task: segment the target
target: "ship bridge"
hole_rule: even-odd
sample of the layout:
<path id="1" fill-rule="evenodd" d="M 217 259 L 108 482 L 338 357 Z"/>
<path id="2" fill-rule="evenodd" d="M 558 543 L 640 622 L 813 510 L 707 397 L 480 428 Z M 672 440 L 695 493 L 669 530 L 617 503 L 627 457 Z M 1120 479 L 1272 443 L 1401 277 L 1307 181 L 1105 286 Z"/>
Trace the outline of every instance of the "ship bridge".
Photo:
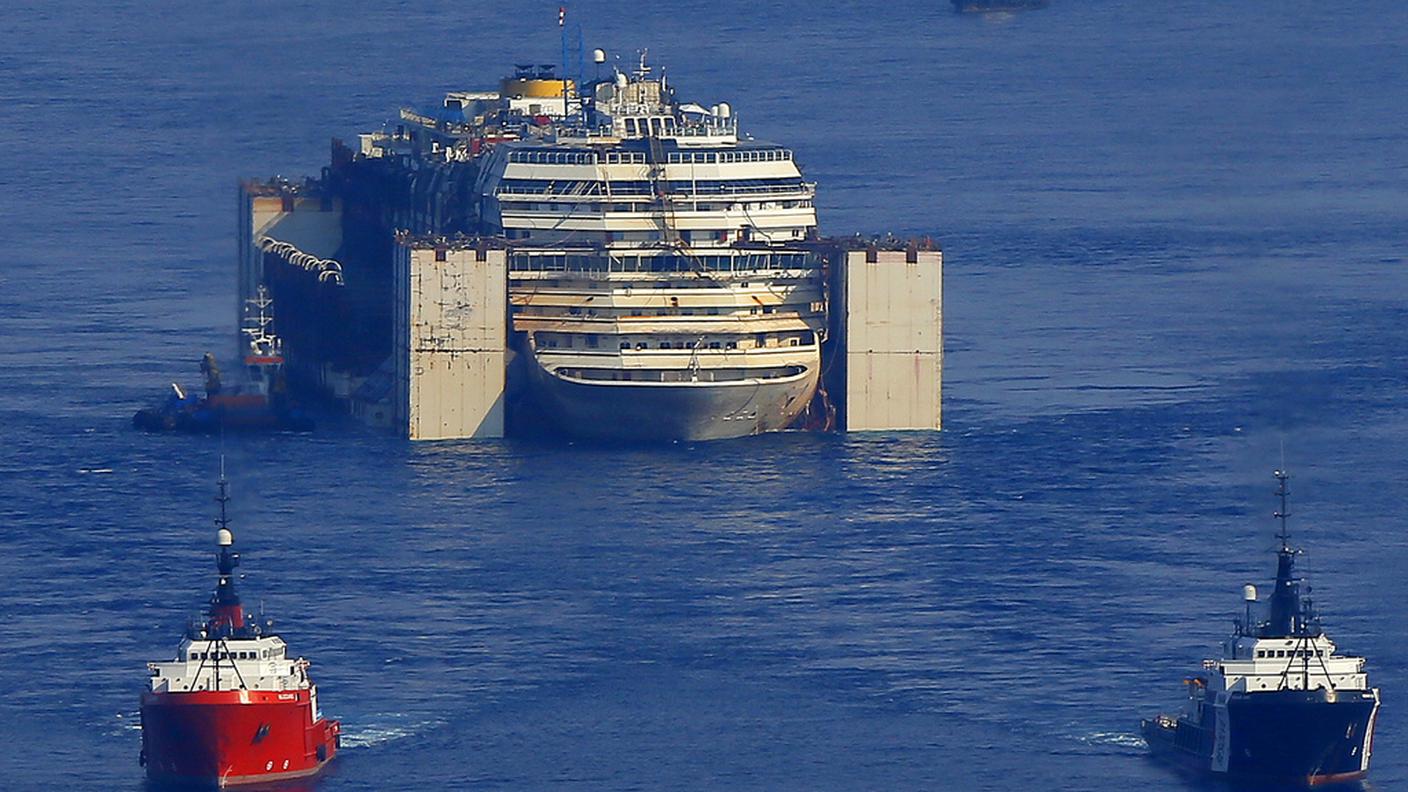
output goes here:
<path id="1" fill-rule="evenodd" d="M 309 663 L 302 658 L 294 659 L 287 657 L 285 643 L 278 636 L 262 636 L 255 638 L 188 638 L 181 643 L 175 661 L 148 663 L 150 690 L 155 693 L 170 693 L 245 689 L 249 690 L 274 691 L 308 689 L 311 685 L 307 671 Z"/>

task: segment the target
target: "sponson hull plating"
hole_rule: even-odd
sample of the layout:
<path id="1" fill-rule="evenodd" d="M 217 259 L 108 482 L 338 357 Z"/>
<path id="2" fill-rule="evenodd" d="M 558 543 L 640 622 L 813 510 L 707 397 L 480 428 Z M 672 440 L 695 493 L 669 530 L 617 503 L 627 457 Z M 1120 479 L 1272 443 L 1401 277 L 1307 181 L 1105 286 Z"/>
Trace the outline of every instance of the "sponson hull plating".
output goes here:
<path id="1" fill-rule="evenodd" d="M 1315 785 L 1362 779 L 1368 772 L 1380 692 L 1368 685 L 1364 658 L 1336 654 L 1336 646 L 1324 633 L 1308 598 L 1302 598 L 1293 563 L 1299 551 L 1291 547 L 1286 529 L 1286 475 L 1278 471 L 1281 527 L 1276 578 L 1265 621 L 1253 621 L 1255 589 L 1247 586 L 1247 617 L 1225 643 L 1221 659 L 1203 661 L 1202 670 L 1186 679 L 1189 697 L 1185 711 L 1177 716 L 1162 715 L 1142 723 L 1143 734 L 1155 754 L 1200 771 L 1304 785 Z"/>
<path id="2" fill-rule="evenodd" d="M 286 643 L 272 632 L 272 620 L 260 621 L 245 613 L 234 588 L 234 570 L 239 561 L 225 518 L 226 486 L 223 477 L 220 483 L 218 581 L 206 619 L 189 629 L 173 661 L 149 663 L 149 688 L 141 697 L 142 746 L 141 759 L 150 780 L 218 787 L 267 782 L 313 775 L 334 757 L 339 744 L 340 724 L 322 717 L 307 660 L 288 657 Z"/>

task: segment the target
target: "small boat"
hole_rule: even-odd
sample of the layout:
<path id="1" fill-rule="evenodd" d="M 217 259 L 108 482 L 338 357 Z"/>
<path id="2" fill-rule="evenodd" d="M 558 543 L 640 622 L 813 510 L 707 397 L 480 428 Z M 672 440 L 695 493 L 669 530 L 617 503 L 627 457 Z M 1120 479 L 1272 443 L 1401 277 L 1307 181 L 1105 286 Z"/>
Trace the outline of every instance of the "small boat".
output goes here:
<path id="1" fill-rule="evenodd" d="M 953 0 L 953 5 L 957 13 L 989 13 L 1010 12 L 1046 8 L 1049 4 L 1049 0 Z"/>
<path id="2" fill-rule="evenodd" d="M 1184 680 L 1188 697 L 1184 712 L 1177 715 L 1162 714 L 1141 722 L 1141 731 L 1153 755 L 1200 772 L 1299 787 L 1354 781 L 1367 777 L 1380 698 L 1378 689 L 1369 686 L 1363 657 L 1337 654 L 1336 646 L 1326 635 L 1308 597 L 1303 597 L 1294 564 L 1301 551 L 1291 546 L 1286 527 L 1287 474 L 1277 470 L 1280 504 L 1276 578 L 1264 621 L 1253 620 L 1258 597 L 1254 586 L 1244 587 L 1245 619 L 1236 621 L 1236 632 L 1223 643 L 1221 658 L 1204 660 L 1201 669 Z"/>
<path id="3" fill-rule="evenodd" d="M 333 759 L 340 745 L 340 722 L 323 718 L 306 659 L 288 657 L 286 643 L 273 632 L 272 620 L 247 615 L 233 585 L 240 554 L 235 553 L 226 515 L 227 483 L 222 473 L 219 483 L 220 516 L 217 522 L 217 583 L 205 618 L 189 627 L 173 661 L 149 663 L 149 689 L 141 695 L 142 750 L 139 759 L 151 781 L 220 788 L 312 776 Z"/>
<path id="4" fill-rule="evenodd" d="M 262 285 L 255 298 L 247 301 L 244 333 L 247 338 L 247 348 L 243 358 L 242 377 L 233 382 L 224 382 L 214 354 L 206 353 L 199 366 L 204 378 L 205 396 L 195 396 L 173 382 L 172 392 L 162 404 L 137 411 L 132 418 L 133 427 L 150 432 L 176 431 L 191 433 L 216 433 L 223 430 L 275 430 L 305 432 L 314 430 L 314 420 L 291 399 L 286 388 L 281 340 L 273 332 L 270 308 L 272 301 Z"/>

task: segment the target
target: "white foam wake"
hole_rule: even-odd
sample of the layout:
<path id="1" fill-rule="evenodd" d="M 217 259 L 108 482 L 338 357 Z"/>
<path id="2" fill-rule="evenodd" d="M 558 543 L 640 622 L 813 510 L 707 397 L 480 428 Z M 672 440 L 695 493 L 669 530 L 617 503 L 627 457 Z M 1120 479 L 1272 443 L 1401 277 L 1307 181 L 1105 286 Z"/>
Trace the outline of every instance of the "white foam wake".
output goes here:
<path id="1" fill-rule="evenodd" d="M 370 722 L 364 723 L 351 722 L 344 720 L 342 724 L 341 743 L 342 748 L 360 748 L 381 745 L 425 733 L 444 724 L 443 720 L 432 719 L 410 722 L 396 715 L 375 717 Z"/>

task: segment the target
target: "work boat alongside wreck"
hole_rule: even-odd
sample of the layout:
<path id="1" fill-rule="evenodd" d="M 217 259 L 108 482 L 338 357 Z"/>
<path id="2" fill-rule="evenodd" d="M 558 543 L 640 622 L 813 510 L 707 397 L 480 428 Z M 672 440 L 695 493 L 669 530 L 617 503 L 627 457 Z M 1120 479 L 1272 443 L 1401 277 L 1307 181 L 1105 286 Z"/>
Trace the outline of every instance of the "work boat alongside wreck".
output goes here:
<path id="1" fill-rule="evenodd" d="M 1308 597 L 1302 597 L 1293 562 L 1300 551 L 1290 545 L 1286 525 L 1287 475 L 1278 469 L 1280 508 L 1276 515 L 1280 521 L 1277 572 L 1266 621 L 1253 622 L 1256 588 L 1245 586 L 1246 617 L 1224 643 L 1222 658 L 1204 661 L 1200 672 L 1184 680 L 1189 692 L 1186 711 L 1178 716 L 1162 715 L 1142 722 L 1142 732 L 1153 754 L 1187 767 L 1212 774 L 1307 786 L 1358 780 L 1367 776 L 1380 693 L 1368 685 L 1364 658 L 1336 654 L 1336 646 L 1324 632 Z"/>

